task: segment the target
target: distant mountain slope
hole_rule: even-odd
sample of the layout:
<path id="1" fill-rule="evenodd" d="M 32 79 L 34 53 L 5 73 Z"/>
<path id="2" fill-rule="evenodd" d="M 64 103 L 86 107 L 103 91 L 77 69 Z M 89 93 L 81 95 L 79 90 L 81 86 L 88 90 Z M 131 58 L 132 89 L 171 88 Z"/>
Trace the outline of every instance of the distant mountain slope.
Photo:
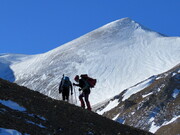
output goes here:
<path id="1" fill-rule="evenodd" d="M 148 135 L 152 134 L 135 128 L 119 124 L 97 114 L 80 108 L 65 102 L 54 100 L 46 96 L 41 94 L 38 92 L 32 91 L 24 87 L 19 86 L 0 79 L 0 134 L 17 134 L 46 135 L 131 135 L 129 134 L 138 135 Z"/>
<path id="2" fill-rule="evenodd" d="M 12 70 L 10 66 L 16 63 L 18 63 L 22 61 L 27 60 L 27 59 L 33 57 L 29 55 L 17 54 L 0 54 L 0 78 L 3 78 L 12 82 L 15 81 L 14 71 Z"/>
<path id="3" fill-rule="evenodd" d="M 111 99 L 112 100 L 107 101 L 97 109 L 99 114 L 103 114 L 103 115 L 120 123 L 126 124 L 132 126 L 154 133 L 158 135 L 175 135 L 180 134 L 180 120 L 179 122 L 180 116 L 180 64 L 172 69 L 162 74 L 150 77 L 146 80 L 141 82 L 134 86 L 125 90 L 118 95 Z"/>
<path id="4" fill-rule="evenodd" d="M 180 46 L 180 37 L 167 37 L 147 29 L 143 26 L 134 21 L 129 18 L 125 18 L 110 23 L 91 32 L 83 36 L 46 53 L 34 56 L 33 58 L 17 63 L 11 65 L 10 67 L 12 70 L 15 78 L 15 82 L 19 84 L 38 91 L 55 99 L 60 99 L 58 93 L 58 87 L 62 74 L 69 76 L 72 81 L 76 74 L 82 74 L 86 73 L 97 79 L 97 86 L 92 90 L 90 98 L 91 103 L 95 104 L 110 98 L 127 88 L 155 74 L 159 74 L 168 70 L 179 63 L 180 59 L 180 54 L 179 50 Z M 76 94 L 78 96 L 78 89 Z"/>

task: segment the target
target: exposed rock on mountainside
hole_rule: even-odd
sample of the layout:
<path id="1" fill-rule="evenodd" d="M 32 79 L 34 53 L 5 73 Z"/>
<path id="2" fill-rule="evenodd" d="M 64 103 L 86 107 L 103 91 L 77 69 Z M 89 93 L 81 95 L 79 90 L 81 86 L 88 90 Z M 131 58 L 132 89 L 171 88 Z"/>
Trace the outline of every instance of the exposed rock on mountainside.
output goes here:
<path id="1" fill-rule="evenodd" d="M 171 123 L 167 125 L 163 126 L 158 130 L 157 129 L 156 135 L 179 135 L 180 133 L 179 128 L 180 130 L 180 118 L 177 119 Z"/>
<path id="2" fill-rule="evenodd" d="M 8 131 L 17 132 L 22 134 L 41 135 L 131 135 L 129 134 L 138 135 L 150 135 L 151 133 L 146 132 L 129 126 L 123 125 L 108 119 L 97 114 L 70 104 L 68 103 L 56 100 L 50 98 L 37 92 L 30 90 L 25 87 L 21 87 L 17 85 L 4 80 L 0 79 L 0 133 Z"/>
<path id="3" fill-rule="evenodd" d="M 155 133 L 157 130 L 157 135 L 173 135 L 180 134 L 180 124 L 179 120 L 180 116 L 180 65 L 177 66 L 165 73 L 155 76 L 153 76 L 142 82 L 130 88 L 125 90 L 115 97 L 99 108 L 98 112 L 111 119 L 113 119 L 121 123 L 139 128 L 148 131 Z M 111 109 L 107 110 L 108 105 L 113 103 L 112 102 L 116 103 L 115 107 L 111 107 Z"/>

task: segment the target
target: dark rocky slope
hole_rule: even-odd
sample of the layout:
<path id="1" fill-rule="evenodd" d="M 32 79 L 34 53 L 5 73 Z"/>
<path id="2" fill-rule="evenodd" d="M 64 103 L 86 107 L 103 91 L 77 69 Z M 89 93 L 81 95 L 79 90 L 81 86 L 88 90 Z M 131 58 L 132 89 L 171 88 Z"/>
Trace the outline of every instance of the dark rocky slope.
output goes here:
<path id="1" fill-rule="evenodd" d="M 70 104 L 66 102 L 55 100 L 39 93 L 35 91 L 30 90 L 25 87 L 21 87 L 17 85 L 4 80 L 0 79 L 0 102 L 1 100 L 0 107 L 0 128 L 9 129 L 13 129 L 23 134 L 40 135 L 150 135 L 151 133 L 128 126 L 120 124 L 97 114 Z M 24 108 L 26 110 L 17 110 L 12 108 L 7 105 L 1 102 L 7 102 L 9 101 L 15 103 Z"/>

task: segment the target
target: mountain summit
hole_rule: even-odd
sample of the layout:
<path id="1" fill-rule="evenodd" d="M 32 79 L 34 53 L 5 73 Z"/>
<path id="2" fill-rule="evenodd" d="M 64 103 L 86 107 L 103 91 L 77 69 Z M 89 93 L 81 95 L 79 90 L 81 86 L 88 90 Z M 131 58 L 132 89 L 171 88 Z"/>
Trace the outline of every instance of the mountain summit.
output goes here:
<path id="1" fill-rule="evenodd" d="M 180 55 L 179 51 L 180 45 L 180 37 L 166 37 L 156 32 L 149 30 L 143 26 L 134 21 L 129 18 L 125 18 L 110 23 L 99 28 L 76 39 L 46 53 L 27 57 L 26 59 L 19 62 L 14 63 L 10 65 L 16 83 L 38 91 L 55 99 L 60 99 L 58 92 L 58 86 L 62 76 L 62 74 L 68 75 L 72 81 L 76 74 L 87 74 L 97 79 L 97 84 L 95 88 L 91 90 L 90 101 L 95 104 L 108 99 L 139 82 L 146 79 L 155 74 L 159 74 L 168 70 L 179 63 L 180 59 Z M 78 96 L 78 90 L 76 89 L 77 94 Z"/>

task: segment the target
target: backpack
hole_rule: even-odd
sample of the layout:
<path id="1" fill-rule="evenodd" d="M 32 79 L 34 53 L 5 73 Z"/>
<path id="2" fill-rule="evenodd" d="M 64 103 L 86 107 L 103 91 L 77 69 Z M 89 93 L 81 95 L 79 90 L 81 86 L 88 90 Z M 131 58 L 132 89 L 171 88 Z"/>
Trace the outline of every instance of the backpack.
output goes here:
<path id="1" fill-rule="evenodd" d="M 87 82 L 90 88 L 94 88 L 94 87 L 96 84 L 97 80 L 90 77 L 86 74 L 82 74 L 81 77 L 83 79 Z"/>
<path id="2" fill-rule="evenodd" d="M 70 77 L 65 77 L 63 81 L 62 88 L 67 88 L 68 89 L 69 88 L 71 84 L 69 78 Z"/>

